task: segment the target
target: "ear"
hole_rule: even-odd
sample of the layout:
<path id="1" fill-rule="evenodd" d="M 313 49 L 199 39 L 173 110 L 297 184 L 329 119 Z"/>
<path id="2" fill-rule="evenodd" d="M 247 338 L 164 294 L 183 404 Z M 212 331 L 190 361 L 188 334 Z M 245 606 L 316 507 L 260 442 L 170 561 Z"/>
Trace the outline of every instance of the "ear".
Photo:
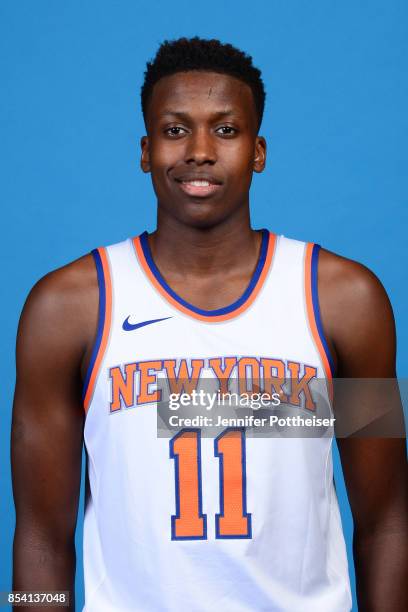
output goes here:
<path id="1" fill-rule="evenodd" d="M 259 173 L 263 171 L 265 167 L 266 161 L 266 143 L 265 139 L 261 136 L 256 136 L 255 151 L 253 167 L 254 171 Z"/>
<path id="2" fill-rule="evenodd" d="M 148 173 L 150 172 L 150 157 L 149 144 L 149 140 L 147 136 L 143 136 L 141 139 L 140 143 L 141 147 L 141 158 L 140 162 L 141 168 L 143 172 Z"/>

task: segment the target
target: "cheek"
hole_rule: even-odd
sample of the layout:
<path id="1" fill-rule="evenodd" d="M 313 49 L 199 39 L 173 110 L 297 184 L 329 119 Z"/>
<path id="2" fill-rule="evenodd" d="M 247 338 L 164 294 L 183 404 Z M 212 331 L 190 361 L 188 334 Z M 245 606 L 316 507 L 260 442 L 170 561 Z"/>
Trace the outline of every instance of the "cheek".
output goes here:
<path id="1" fill-rule="evenodd" d="M 229 168 L 229 175 L 232 180 L 240 182 L 248 180 L 253 170 L 254 151 L 252 141 L 243 144 L 242 141 L 234 146 L 226 147 L 221 154 L 220 158 L 222 157 L 225 167 Z"/>
<path id="2" fill-rule="evenodd" d="M 180 160 L 180 156 L 182 156 L 182 147 L 180 143 L 178 147 L 176 142 L 161 141 L 153 141 L 150 152 L 151 163 L 155 166 L 154 167 L 161 171 L 166 171 L 175 165 Z"/>
<path id="3" fill-rule="evenodd" d="M 230 163 L 228 165 L 228 181 L 230 185 L 243 190 L 251 183 L 253 164 L 251 159 L 241 154 L 237 155 L 230 159 Z"/>
<path id="4" fill-rule="evenodd" d="M 151 170 L 150 169 L 151 178 L 156 194 L 164 197 L 165 195 L 172 186 L 169 182 L 168 171 L 176 164 L 176 160 L 174 156 L 174 152 L 170 149 L 165 147 L 159 147 L 151 150 L 150 154 Z"/>

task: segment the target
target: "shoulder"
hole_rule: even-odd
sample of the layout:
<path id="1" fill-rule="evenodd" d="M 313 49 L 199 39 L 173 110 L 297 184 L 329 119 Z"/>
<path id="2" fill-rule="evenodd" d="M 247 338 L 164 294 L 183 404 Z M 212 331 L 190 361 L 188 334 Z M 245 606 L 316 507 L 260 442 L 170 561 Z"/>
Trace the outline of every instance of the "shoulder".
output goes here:
<path id="1" fill-rule="evenodd" d="M 330 251 L 317 245 L 317 257 L 311 262 L 314 243 L 281 236 L 283 245 L 287 251 L 296 251 L 300 254 L 306 252 L 309 256 L 309 265 L 317 265 L 319 289 L 319 297 L 327 300 L 331 299 L 344 306 L 356 307 L 362 310 L 373 305 L 380 309 L 390 307 L 389 299 L 382 283 L 375 273 L 363 264 Z M 304 263 L 307 267 L 307 258 Z"/>
<path id="2" fill-rule="evenodd" d="M 43 350 L 66 350 L 81 356 L 92 341 L 97 324 L 99 295 L 97 272 L 93 256 L 89 253 L 74 261 L 43 276 L 33 287 L 29 293 L 23 308 L 20 318 L 17 341 L 17 348 L 25 352 L 30 351 L 34 356 L 43 346 Z"/>
<path id="3" fill-rule="evenodd" d="M 383 350 L 385 357 L 381 358 L 378 354 L 377 362 L 380 375 L 389 376 L 394 367 L 390 363 L 395 361 L 395 325 L 391 304 L 385 288 L 375 273 L 359 262 L 343 257 L 321 247 L 319 252 L 318 271 L 318 294 L 323 327 L 334 348 L 338 362 L 338 370 L 346 376 L 355 371 L 363 376 L 365 371 L 370 376 L 375 376 L 377 371 L 374 357 L 370 352 Z M 368 367 L 363 367 L 362 360 Z"/>
<path id="4" fill-rule="evenodd" d="M 93 256 L 89 253 L 70 263 L 50 272 L 41 278 L 37 282 L 30 291 L 25 304 L 25 310 L 28 306 L 32 311 L 38 309 L 48 314 L 52 314 L 62 309 L 66 311 L 79 305 L 82 299 L 87 299 L 98 287 L 97 274 Z"/>
<path id="5" fill-rule="evenodd" d="M 363 309 L 374 302 L 379 306 L 389 304 L 389 300 L 383 285 L 378 277 L 366 266 L 358 262 L 336 254 L 322 247 L 319 252 L 319 283 L 321 282 L 323 288 L 330 289 L 330 292 L 336 294 L 336 298 L 346 304 L 353 305 Z"/>

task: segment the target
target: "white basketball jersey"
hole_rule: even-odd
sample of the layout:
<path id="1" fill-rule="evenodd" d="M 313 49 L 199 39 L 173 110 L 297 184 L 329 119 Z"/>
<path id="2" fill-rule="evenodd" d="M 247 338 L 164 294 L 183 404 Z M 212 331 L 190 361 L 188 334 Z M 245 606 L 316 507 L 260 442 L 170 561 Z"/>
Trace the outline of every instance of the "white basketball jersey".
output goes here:
<path id="1" fill-rule="evenodd" d="M 206 312 L 186 302 L 169 287 L 152 259 L 146 234 L 94 251 L 100 291 L 98 334 L 84 388 L 86 418 L 84 431 L 90 488 L 84 523 L 85 612 L 139 611 L 146 612 L 245 612 L 268 611 L 303 612 L 343 612 L 352 610 L 346 551 L 334 483 L 331 448 L 333 431 L 321 436 L 286 436 L 278 427 L 276 435 L 256 435 L 252 426 L 221 426 L 213 438 L 187 420 L 168 435 L 158 435 L 159 380 L 167 381 L 170 391 L 187 389 L 179 382 L 186 379 L 189 392 L 199 380 L 211 379 L 218 389 L 229 390 L 231 380 L 246 381 L 247 389 L 277 390 L 280 377 L 288 382 L 281 390 L 292 410 L 302 416 L 315 416 L 324 404 L 331 406 L 331 359 L 321 327 L 317 294 L 317 266 L 319 245 L 294 240 L 262 230 L 262 246 L 257 266 L 246 292 L 230 306 Z M 318 398 L 312 396 L 310 383 L 321 379 L 325 385 Z M 186 415 L 186 409 L 173 415 Z M 216 419 L 214 410 L 206 413 Z"/>

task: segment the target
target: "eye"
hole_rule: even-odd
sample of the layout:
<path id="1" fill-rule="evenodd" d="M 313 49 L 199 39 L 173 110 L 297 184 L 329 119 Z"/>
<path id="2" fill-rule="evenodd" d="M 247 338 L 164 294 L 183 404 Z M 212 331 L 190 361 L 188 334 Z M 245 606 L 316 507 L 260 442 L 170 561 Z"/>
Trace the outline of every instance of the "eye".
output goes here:
<path id="1" fill-rule="evenodd" d="M 165 130 L 164 131 L 165 134 L 171 137 L 176 137 L 182 135 L 183 132 L 185 132 L 187 131 L 183 128 L 179 126 L 173 126 L 169 128 L 168 128 Z"/>
<path id="2" fill-rule="evenodd" d="M 231 126 L 225 125 L 218 128 L 217 128 L 216 132 L 220 133 L 223 136 L 231 136 L 237 133 L 237 130 Z"/>

